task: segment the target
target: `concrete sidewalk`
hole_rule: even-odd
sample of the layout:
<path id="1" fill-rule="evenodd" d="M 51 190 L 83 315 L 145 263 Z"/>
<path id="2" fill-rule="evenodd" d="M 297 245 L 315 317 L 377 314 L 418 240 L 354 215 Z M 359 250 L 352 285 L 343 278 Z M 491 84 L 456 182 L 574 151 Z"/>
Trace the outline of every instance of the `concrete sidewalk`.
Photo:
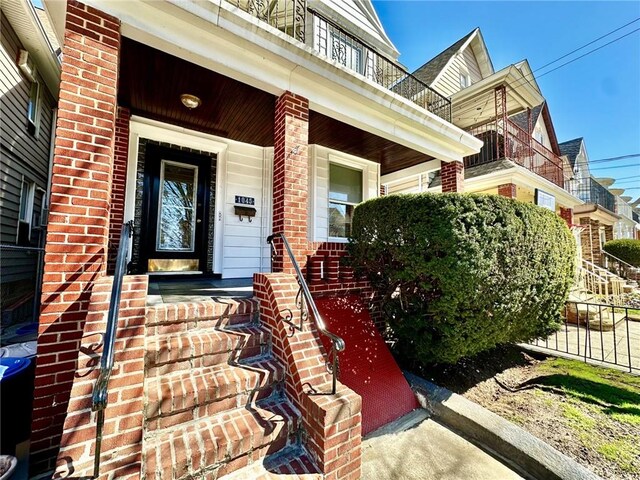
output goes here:
<path id="1" fill-rule="evenodd" d="M 363 441 L 363 480 L 485 480 L 507 480 L 524 478 L 479 448 L 440 424 L 430 419 L 427 411 L 420 409 L 373 433 Z"/>

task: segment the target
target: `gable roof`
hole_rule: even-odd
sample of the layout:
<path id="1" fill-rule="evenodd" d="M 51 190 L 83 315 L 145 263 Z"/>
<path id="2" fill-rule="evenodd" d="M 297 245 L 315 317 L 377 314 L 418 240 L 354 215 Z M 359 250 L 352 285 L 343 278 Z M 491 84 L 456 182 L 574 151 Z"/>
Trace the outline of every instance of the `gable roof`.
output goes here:
<path id="1" fill-rule="evenodd" d="M 566 155 L 570 163 L 572 168 L 575 168 L 576 158 L 580 151 L 583 140 L 583 136 L 575 139 L 563 142 L 559 144 L 559 148 L 562 155 Z"/>
<path id="2" fill-rule="evenodd" d="M 474 30 L 450 46 L 446 49 L 413 72 L 414 76 L 427 85 L 431 85 L 439 74 L 447 65 L 453 57 L 462 47 L 478 29 L 474 29 Z"/>
<path id="3" fill-rule="evenodd" d="M 494 69 L 479 27 L 475 29 L 460 39 L 420 67 L 413 72 L 414 76 L 427 85 L 432 86 L 451 62 L 454 57 L 468 46 L 471 46 L 474 55 L 475 55 L 484 78 L 494 73 Z"/>
<path id="4" fill-rule="evenodd" d="M 347 31 L 392 60 L 397 61 L 399 52 L 386 33 L 373 5 L 371 0 L 308 0 L 307 5 L 309 9 L 316 11 L 339 25 Z"/>
<path id="5" fill-rule="evenodd" d="M 526 110 L 512 116 L 510 118 L 513 122 L 523 130 L 528 132 L 529 134 L 533 133 L 533 129 L 536 124 L 541 113 L 544 102 L 531 109 L 531 128 L 529 128 L 528 115 Z"/>

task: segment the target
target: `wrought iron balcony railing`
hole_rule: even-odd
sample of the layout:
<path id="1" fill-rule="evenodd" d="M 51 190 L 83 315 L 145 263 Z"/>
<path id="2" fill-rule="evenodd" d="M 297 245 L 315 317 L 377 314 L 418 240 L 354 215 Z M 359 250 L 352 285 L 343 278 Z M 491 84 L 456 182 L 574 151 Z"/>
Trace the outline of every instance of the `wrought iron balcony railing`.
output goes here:
<path id="1" fill-rule="evenodd" d="M 562 162 L 559 157 L 510 120 L 506 119 L 506 131 L 494 120 L 472 128 L 467 132 L 484 141 L 484 145 L 479 153 L 465 158 L 464 161 L 467 168 L 485 164 L 501 159 L 508 159 L 563 188 L 564 182 Z"/>
<path id="2" fill-rule="evenodd" d="M 451 121 L 451 100 L 443 96 L 412 75 L 401 66 L 385 57 L 339 26 L 317 12 L 306 7 L 306 0 L 225 0 L 229 3 L 315 49 L 318 53 L 339 64 L 428 110 L 446 121 Z M 305 31 L 309 27 L 313 30 L 311 36 Z"/>
<path id="3" fill-rule="evenodd" d="M 616 203 L 615 196 L 606 188 L 592 178 L 576 180 L 570 180 L 566 182 L 566 190 L 586 203 L 591 204 L 596 204 L 614 213 L 616 212 Z"/>

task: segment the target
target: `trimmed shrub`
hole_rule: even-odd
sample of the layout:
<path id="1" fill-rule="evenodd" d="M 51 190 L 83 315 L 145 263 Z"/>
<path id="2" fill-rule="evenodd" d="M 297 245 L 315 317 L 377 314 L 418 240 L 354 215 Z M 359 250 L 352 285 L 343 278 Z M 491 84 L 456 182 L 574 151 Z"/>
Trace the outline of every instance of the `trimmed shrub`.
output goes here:
<path id="1" fill-rule="evenodd" d="M 640 267 L 640 240 L 630 239 L 619 239 L 617 240 L 611 240 L 604 245 L 604 250 L 608 253 L 635 267 Z"/>
<path id="2" fill-rule="evenodd" d="M 552 212 L 537 206 L 493 195 L 453 194 L 413 194 L 409 195 L 391 195 L 364 202 L 355 209 L 349 252 L 354 269 L 368 277 L 381 297 L 383 312 L 397 340 L 394 347 L 401 358 L 411 364 L 452 363 L 500 344 L 526 341 L 546 336 L 560 327 L 562 310 L 574 277 L 576 248 L 574 239 L 564 221 Z"/>

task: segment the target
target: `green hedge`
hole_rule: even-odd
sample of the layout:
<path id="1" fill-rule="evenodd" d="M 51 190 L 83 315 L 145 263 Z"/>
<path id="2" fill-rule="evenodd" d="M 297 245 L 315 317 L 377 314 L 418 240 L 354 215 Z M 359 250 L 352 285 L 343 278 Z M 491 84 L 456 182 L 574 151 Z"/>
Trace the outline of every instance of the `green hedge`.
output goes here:
<path id="1" fill-rule="evenodd" d="M 390 195 L 365 202 L 355 209 L 349 252 L 354 268 L 368 277 L 381 296 L 383 310 L 397 340 L 394 348 L 403 359 L 416 364 L 450 363 L 504 343 L 525 341 L 548 335 L 560 326 L 562 309 L 574 276 L 575 240 L 563 220 L 552 212 L 536 206 L 492 195 L 456 194 L 418 194 L 414 195 Z"/>
<path id="2" fill-rule="evenodd" d="M 640 240 L 628 239 L 620 239 L 607 242 L 604 246 L 604 250 L 614 256 L 635 267 L 640 267 Z"/>

